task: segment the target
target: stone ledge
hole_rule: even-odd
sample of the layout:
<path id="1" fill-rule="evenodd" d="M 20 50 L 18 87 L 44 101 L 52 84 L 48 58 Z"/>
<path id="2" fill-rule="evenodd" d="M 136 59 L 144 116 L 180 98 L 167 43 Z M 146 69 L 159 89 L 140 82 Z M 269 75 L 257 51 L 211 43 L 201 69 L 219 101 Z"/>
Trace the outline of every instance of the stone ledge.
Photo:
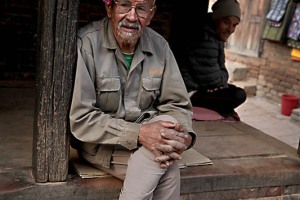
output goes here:
<path id="1" fill-rule="evenodd" d="M 239 87 L 243 88 L 249 97 L 252 96 L 256 96 L 257 84 L 257 80 L 253 78 L 249 78 L 249 79 L 241 81 L 231 81 L 229 82 Z"/>
<path id="2" fill-rule="evenodd" d="M 296 196 L 300 193 L 300 160 L 295 149 L 284 143 L 242 122 L 211 122 L 194 121 L 193 126 L 197 134 L 197 141 L 193 149 L 195 149 L 212 160 L 213 165 L 189 167 L 181 170 L 182 177 L 181 188 L 181 200 L 201 199 L 202 200 L 217 200 L 221 199 L 226 200 L 259 198 L 286 199 Z M 3 168 L 0 176 L 1 182 L 0 199 L 7 200 L 51 200 L 55 199 L 62 200 L 75 200 L 80 199 L 91 200 L 95 199 L 108 200 L 117 200 L 119 192 L 122 186 L 122 182 L 116 178 L 110 177 L 87 179 L 82 179 L 70 169 L 67 182 L 36 184 L 31 175 L 31 167 L 25 168 L 7 169 Z"/>

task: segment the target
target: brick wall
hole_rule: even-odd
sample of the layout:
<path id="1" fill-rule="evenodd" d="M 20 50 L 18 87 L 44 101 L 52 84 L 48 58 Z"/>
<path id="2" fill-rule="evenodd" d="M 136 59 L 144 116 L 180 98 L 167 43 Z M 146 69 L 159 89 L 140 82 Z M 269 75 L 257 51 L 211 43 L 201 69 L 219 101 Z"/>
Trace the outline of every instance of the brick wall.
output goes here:
<path id="1" fill-rule="evenodd" d="M 252 57 L 243 56 L 236 54 L 226 52 L 227 59 L 241 63 L 246 64 L 250 69 L 249 77 L 255 78 L 258 80 L 257 89 L 257 96 L 261 96 L 276 102 L 280 103 L 282 94 L 287 93 L 293 94 L 300 97 L 300 62 L 293 61 L 291 58 L 291 49 L 284 44 L 279 43 L 275 43 L 268 41 L 264 42 L 263 52 L 262 56 L 258 58 Z"/>

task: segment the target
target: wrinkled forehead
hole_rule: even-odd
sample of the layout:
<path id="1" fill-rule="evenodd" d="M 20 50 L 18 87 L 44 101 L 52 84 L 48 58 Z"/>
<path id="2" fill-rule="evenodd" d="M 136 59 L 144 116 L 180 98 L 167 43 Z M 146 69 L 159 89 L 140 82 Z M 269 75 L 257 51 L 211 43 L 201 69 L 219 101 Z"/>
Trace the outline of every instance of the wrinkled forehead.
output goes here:
<path id="1" fill-rule="evenodd" d="M 231 22 L 229 23 L 235 24 L 239 24 L 240 20 L 237 16 L 227 16 L 220 19 L 225 20 Z"/>
<path id="2" fill-rule="evenodd" d="M 155 4 L 155 0 L 116 0 L 119 1 L 123 1 L 130 2 L 134 4 L 140 4 L 141 3 L 150 5 L 154 5 Z"/>

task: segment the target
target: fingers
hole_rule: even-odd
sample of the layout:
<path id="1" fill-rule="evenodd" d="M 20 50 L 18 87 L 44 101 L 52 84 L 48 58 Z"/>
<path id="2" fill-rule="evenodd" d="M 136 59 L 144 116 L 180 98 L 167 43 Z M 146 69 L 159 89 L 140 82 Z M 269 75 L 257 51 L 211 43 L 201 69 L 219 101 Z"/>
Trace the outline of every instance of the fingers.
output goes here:
<path id="1" fill-rule="evenodd" d="M 172 160 L 178 160 L 182 159 L 181 155 L 175 152 L 172 152 L 168 154 L 169 158 Z"/>
<path id="2" fill-rule="evenodd" d="M 164 154 L 160 156 L 155 158 L 155 162 L 156 162 L 160 163 L 160 167 L 163 168 L 167 168 L 174 163 L 174 160 L 178 160 L 181 159 L 181 156 L 178 154 L 174 152 L 173 152 L 169 154 Z"/>
<path id="3" fill-rule="evenodd" d="M 181 154 L 185 149 L 186 151 L 186 145 L 182 144 L 184 145 L 179 145 L 181 146 L 177 149 L 175 149 L 170 145 L 161 145 L 157 146 L 157 150 L 158 150 L 163 154 L 159 156 L 157 156 L 158 161 L 162 161 L 169 160 L 166 158 L 166 154 L 169 158 L 176 160 L 180 160 L 181 158 Z"/>
<path id="4" fill-rule="evenodd" d="M 164 154 L 156 148 L 153 148 L 152 151 L 154 155 L 158 158 L 162 156 Z"/>
<path id="5" fill-rule="evenodd" d="M 182 152 L 187 149 L 186 142 L 188 140 L 189 136 L 189 134 L 184 131 L 183 130 L 180 125 L 181 124 L 175 124 L 175 129 L 166 129 L 162 128 L 160 131 L 161 135 L 164 139 L 164 143 L 166 144 L 162 144 L 157 146 L 158 150 L 164 153 L 177 152 Z M 179 130 L 181 131 L 176 131 Z"/>
<path id="6" fill-rule="evenodd" d="M 183 151 L 187 149 L 187 145 L 186 147 L 185 143 L 180 142 L 173 140 L 166 140 L 165 142 L 177 151 Z M 165 148 L 163 149 L 167 148 L 163 146 L 164 145 L 159 145 L 158 148 Z M 161 147 L 162 146 L 164 147 Z"/>
<path id="7" fill-rule="evenodd" d="M 167 131 L 163 130 L 161 130 L 161 136 L 165 138 L 166 139 L 173 139 L 179 141 L 183 141 L 180 139 L 184 139 L 188 138 L 188 134 L 183 132 L 180 132 L 172 130 Z"/>
<path id="8" fill-rule="evenodd" d="M 161 144 L 163 145 L 159 145 L 157 146 L 157 150 L 159 150 L 161 152 L 166 153 L 164 154 L 170 153 L 174 151 L 175 151 L 177 150 L 170 145 L 165 145 Z"/>
<path id="9" fill-rule="evenodd" d="M 158 121 L 158 123 L 159 123 L 165 128 L 175 128 L 175 126 L 176 124 L 172 122 L 168 121 Z"/>
<path id="10" fill-rule="evenodd" d="M 160 167 L 163 168 L 167 168 L 173 164 L 175 162 L 173 160 L 169 160 L 169 161 L 164 162 L 160 164 Z"/>
<path id="11" fill-rule="evenodd" d="M 170 160 L 170 156 L 166 155 L 168 154 L 164 154 L 160 156 L 155 158 L 155 162 L 159 162 L 162 163 L 167 161 Z"/>
<path id="12" fill-rule="evenodd" d="M 175 130 L 179 132 L 184 132 L 184 130 L 178 122 L 176 125 L 175 123 Z"/>
<path id="13" fill-rule="evenodd" d="M 161 168 L 168 168 L 172 163 L 173 165 L 173 162 L 167 154 L 164 154 L 155 158 L 155 162 L 158 162 L 159 163 Z"/>

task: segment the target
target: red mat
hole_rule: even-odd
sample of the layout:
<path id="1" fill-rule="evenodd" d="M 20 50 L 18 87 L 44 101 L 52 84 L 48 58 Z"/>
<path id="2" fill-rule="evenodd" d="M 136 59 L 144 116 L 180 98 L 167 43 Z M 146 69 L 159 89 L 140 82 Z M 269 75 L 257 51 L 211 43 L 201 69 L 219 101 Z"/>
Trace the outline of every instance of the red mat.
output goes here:
<path id="1" fill-rule="evenodd" d="M 218 121 L 220 120 L 228 122 L 233 122 L 238 121 L 240 120 L 235 119 L 232 117 L 225 118 L 218 113 L 212 110 L 206 108 L 200 107 L 193 107 L 193 120 L 202 121 Z M 236 113 L 237 117 L 239 116 Z"/>

